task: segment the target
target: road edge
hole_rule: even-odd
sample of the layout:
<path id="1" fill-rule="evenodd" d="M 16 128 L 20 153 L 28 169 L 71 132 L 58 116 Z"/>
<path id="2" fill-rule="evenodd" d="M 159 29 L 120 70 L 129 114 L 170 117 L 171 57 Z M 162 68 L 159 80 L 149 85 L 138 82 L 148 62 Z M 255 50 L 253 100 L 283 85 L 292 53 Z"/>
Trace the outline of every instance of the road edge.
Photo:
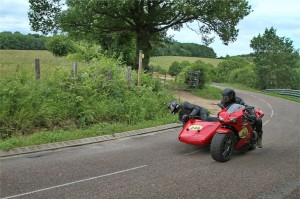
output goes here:
<path id="1" fill-rule="evenodd" d="M 57 142 L 46 144 L 30 146 L 24 147 L 14 148 L 8 151 L 0 151 L 0 158 L 5 157 L 14 156 L 22 154 L 35 153 L 45 151 L 55 150 L 63 148 L 80 146 L 85 145 L 101 142 L 117 139 L 122 138 L 139 135 L 156 132 L 181 127 L 182 125 L 183 124 L 174 123 L 170 123 L 172 124 L 163 125 L 142 129 L 113 134 L 114 135 L 106 135 L 93 137 L 74 140 L 65 141 L 61 142 Z"/>

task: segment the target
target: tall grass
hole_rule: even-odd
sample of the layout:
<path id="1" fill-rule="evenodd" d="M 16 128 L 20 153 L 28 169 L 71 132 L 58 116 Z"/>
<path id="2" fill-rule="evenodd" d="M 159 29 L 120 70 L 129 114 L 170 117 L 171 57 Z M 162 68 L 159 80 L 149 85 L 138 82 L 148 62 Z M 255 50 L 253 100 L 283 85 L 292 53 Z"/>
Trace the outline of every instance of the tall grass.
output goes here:
<path id="1" fill-rule="evenodd" d="M 8 139 L 17 136 L 29 136 L 36 132 L 63 131 L 74 131 L 78 129 L 84 130 L 98 124 L 132 126 L 151 121 L 163 121 L 169 117 L 165 105 L 173 98 L 170 92 L 166 91 L 161 82 L 152 78 L 146 74 L 143 74 L 142 81 L 142 87 L 136 87 L 137 77 L 136 72 L 133 72 L 133 87 L 129 89 L 125 78 L 126 68 L 120 66 L 118 60 L 111 59 L 104 56 L 99 60 L 87 64 L 79 63 L 80 69 L 77 78 L 72 77 L 70 70 L 71 62 L 66 59 L 53 57 L 47 52 L 43 51 L 0 51 L 7 53 L 3 63 L 1 60 L 1 71 L 7 71 L 1 74 L 0 85 L 0 97 L 1 101 L 0 112 L 0 139 Z M 40 53 L 40 60 L 50 60 L 47 64 L 48 70 L 42 72 L 43 78 L 39 81 L 35 81 L 31 64 L 33 52 Z M 10 69 L 22 62 L 22 70 Z M 22 57 L 25 59 L 18 59 L 14 62 L 12 57 Z M 49 65 L 49 63 L 55 64 L 55 66 Z M 46 66 L 41 63 L 41 67 Z M 46 135 L 45 142 L 48 140 Z M 28 52 L 28 56 L 24 55 Z M 27 59 L 24 57 L 31 57 Z"/>

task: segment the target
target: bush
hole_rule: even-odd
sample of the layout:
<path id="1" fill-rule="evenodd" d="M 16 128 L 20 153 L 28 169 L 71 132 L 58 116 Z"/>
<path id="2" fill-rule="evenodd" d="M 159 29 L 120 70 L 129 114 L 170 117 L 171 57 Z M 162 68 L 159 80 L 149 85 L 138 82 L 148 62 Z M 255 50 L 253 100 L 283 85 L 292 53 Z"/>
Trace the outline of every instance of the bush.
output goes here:
<path id="1" fill-rule="evenodd" d="M 236 69 L 239 69 L 247 67 L 251 67 L 251 63 L 245 59 L 243 58 L 238 57 L 234 57 L 219 63 L 216 69 L 216 79 L 214 79 L 218 82 L 230 82 L 229 77 L 231 72 Z"/>
<path id="2" fill-rule="evenodd" d="M 178 76 L 185 66 L 189 66 L 191 64 L 187 61 L 184 61 L 180 63 L 176 61 L 174 61 L 169 68 L 168 74 L 172 76 Z"/>
<path id="3" fill-rule="evenodd" d="M 231 72 L 228 79 L 229 81 L 227 82 L 231 83 L 235 83 L 242 84 L 249 87 L 253 87 L 252 88 L 256 86 L 257 78 L 257 77 L 253 69 L 254 68 L 248 67 L 244 68 L 241 68 L 235 69 L 232 71 Z"/>
<path id="4" fill-rule="evenodd" d="M 54 35 L 51 39 L 50 37 L 46 44 L 46 48 L 55 56 L 62 57 L 60 56 L 65 56 L 69 53 L 75 52 L 76 50 L 74 42 L 64 35 Z"/>
<path id="5" fill-rule="evenodd" d="M 172 98 L 171 94 L 166 91 L 160 81 L 152 78 L 147 74 L 143 74 L 142 81 L 142 87 L 133 87 L 128 89 L 125 73 L 127 69 L 119 66 L 119 60 L 111 59 L 102 56 L 85 67 L 80 69 L 76 78 L 73 77 L 69 71 L 67 71 L 62 67 L 58 67 L 53 76 L 45 78 L 37 83 L 33 78 L 28 75 L 23 73 L 13 77 L 0 80 L 0 98 L 2 99 L 0 109 L 0 138 L 6 138 L 15 135 L 27 135 L 42 130 L 65 129 L 84 128 L 97 123 L 117 123 L 134 124 L 145 121 L 153 120 L 164 117 L 167 112 L 165 106 Z M 135 84 L 137 81 L 137 74 L 133 70 L 133 78 Z"/>
<path id="6" fill-rule="evenodd" d="M 204 63 L 203 61 L 199 60 L 190 65 L 183 68 L 182 72 L 179 75 L 179 84 L 182 85 L 182 83 L 183 83 L 188 86 L 190 85 L 190 80 L 193 81 L 197 81 L 196 80 L 195 78 L 199 77 L 198 84 L 199 82 L 198 88 L 202 88 L 208 81 L 210 83 L 214 77 L 215 72 L 214 71 L 214 67 L 210 64 Z M 199 72 L 200 72 L 198 75 L 196 74 Z"/>

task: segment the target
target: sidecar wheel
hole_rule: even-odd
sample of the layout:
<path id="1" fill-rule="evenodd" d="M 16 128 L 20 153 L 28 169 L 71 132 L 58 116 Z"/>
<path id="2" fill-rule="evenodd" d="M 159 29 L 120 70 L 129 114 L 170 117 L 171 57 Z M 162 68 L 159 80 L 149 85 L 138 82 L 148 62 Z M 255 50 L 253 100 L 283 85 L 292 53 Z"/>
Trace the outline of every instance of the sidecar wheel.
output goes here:
<path id="1" fill-rule="evenodd" d="M 216 133 L 213 138 L 210 147 L 210 152 L 213 159 L 219 162 L 226 162 L 229 160 L 230 160 L 233 150 L 234 142 L 234 138 L 232 134 L 230 133 L 222 134 Z"/>

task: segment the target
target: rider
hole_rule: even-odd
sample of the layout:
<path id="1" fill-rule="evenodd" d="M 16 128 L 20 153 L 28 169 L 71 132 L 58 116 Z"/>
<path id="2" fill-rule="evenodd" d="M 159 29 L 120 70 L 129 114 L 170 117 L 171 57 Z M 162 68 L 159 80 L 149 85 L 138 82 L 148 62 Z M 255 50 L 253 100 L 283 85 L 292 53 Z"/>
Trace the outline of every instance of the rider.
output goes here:
<path id="1" fill-rule="evenodd" d="M 191 116 L 197 116 L 202 120 L 206 120 L 208 117 L 208 110 L 200 106 L 190 103 L 186 101 L 185 102 L 181 104 L 177 101 L 173 101 L 169 103 L 167 107 L 169 109 L 170 113 L 174 114 L 178 113 L 179 119 L 183 124 L 183 126 L 184 126 Z"/>
<path id="2" fill-rule="evenodd" d="M 221 103 L 225 108 L 229 106 L 230 104 L 235 103 L 247 106 L 241 98 L 237 97 L 234 90 L 230 88 L 225 88 L 222 93 L 222 99 Z M 257 146 L 260 148 L 262 148 L 262 133 L 263 135 L 262 126 L 262 122 L 261 118 L 257 117 L 253 109 L 252 108 L 250 114 L 252 119 L 254 120 L 254 124 L 256 131 L 258 135 Z"/>

